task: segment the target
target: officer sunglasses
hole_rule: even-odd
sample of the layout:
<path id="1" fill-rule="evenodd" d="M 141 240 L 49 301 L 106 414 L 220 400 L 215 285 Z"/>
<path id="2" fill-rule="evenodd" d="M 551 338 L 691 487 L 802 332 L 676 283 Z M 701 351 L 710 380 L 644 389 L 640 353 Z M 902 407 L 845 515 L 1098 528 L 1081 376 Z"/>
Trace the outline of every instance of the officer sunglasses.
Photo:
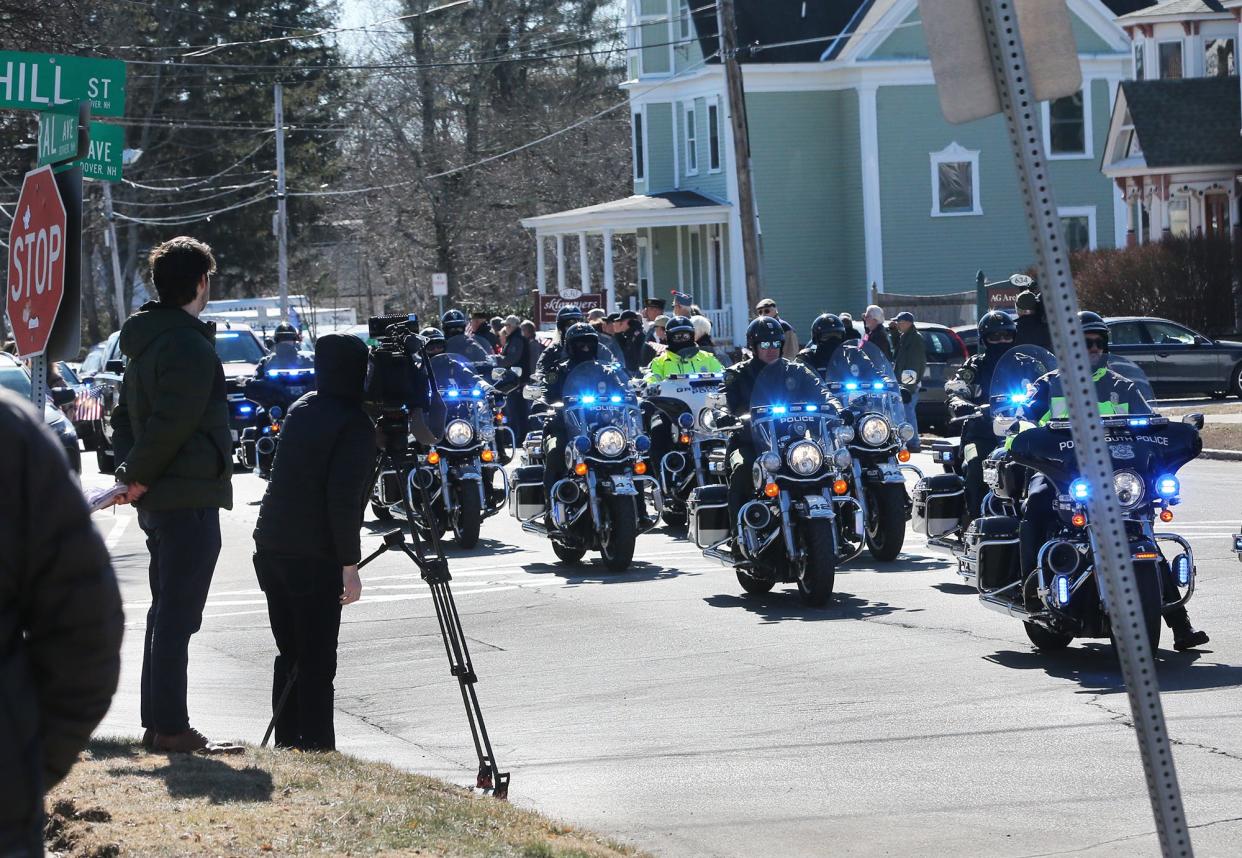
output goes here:
<path id="1" fill-rule="evenodd" d="M 765 349 L 772 350 L 781 349 L 783 346 L 783 340 L 781 341 L 762 341 L 756 343 L 756 347 L 760 349 Z"/>
<path id="2" fill-rule="evenodd" d="M 1104 350 L 1107 345 L 1107 340 L 1101 337 L 1090 336 L 1085 338 L 1085 345 L 1088 350 L 1094 349 Z"/>
<path id="3" fill-rule="evenodd" d="M 1011 332 L 1002 332 L 994 333 L 987 336 L 986 341 L 989 343 L 995 343 L 1014 342 L 1014 336 Z"/>

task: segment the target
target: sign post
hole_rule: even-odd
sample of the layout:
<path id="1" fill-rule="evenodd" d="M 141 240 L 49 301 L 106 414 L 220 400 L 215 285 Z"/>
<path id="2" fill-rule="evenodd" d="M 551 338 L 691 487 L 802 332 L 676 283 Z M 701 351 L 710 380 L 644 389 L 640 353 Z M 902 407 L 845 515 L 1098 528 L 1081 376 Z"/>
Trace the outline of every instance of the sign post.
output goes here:
<path id="1" fill-rule="evenodd" d="M 432 295 L 438 298 L 439 310 L 439 314 L 442 319 L 445 311 L 444 309 L 445 299 L 448 295 L 448 275 L 444 272 L 437 272 L 432 274 Z"/>
<path id="2" fill-rule="evenodd" d="M 1078 316 L 1079 307 L 1071 276 L 1068 250 L 1063 241 L 1040 128 L 1038 100 L 1072 95 L 1081 89 L 1082 79 L 1067 3 L 1044 0 L 918 0 L 943 113 L 952 122 L 963 122 L 1000 112 L 1005 118 L 1031 233 L 1053 349 L 1060 359 L 1061 380 L 1069 411 L 1078 469 L 1090 486 L 1089 509 L 1094 557 L 1127 691 L 1159 839 L 1164 856 L 1193 856 L 1193 851 L 1160 698 L 1156 668 L 1140 611 L 1123 607 L 1140 603 L 1127 535 L 1112 482 L 1111 459 Z"/>

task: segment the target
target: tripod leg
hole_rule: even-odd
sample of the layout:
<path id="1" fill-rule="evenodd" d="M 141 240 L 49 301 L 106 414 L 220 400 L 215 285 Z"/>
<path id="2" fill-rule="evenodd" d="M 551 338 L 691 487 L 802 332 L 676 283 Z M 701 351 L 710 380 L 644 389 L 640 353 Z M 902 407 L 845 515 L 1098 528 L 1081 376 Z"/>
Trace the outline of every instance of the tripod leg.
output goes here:
<path id="1" fill-rule="evenodd" d="M 274 710 L 272 718 L 264 734 L 260 747 L 265 748 L 281 715 L 296 681 L 299 665 L 295 663 L 290 673 Z"/>

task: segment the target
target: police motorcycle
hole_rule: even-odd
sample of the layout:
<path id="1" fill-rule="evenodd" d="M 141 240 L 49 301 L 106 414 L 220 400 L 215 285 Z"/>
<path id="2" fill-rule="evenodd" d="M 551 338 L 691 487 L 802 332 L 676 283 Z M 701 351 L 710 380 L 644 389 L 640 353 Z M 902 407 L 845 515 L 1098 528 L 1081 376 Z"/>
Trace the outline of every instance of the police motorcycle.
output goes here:
<path id="1" fill-rule="evenodd" d="M 730 522 L 729 485 L 711 485 L 694 489 L 688 503 L 690 535 L 705 556 L 734 568 L 740 586 L 749 594 L 767 593 L 778 583 L 795 583 L 807 604 L 818 607 L 831 600 L 837 566 L 862 552 L 858 535 L 862 525 L 857 502 L 842 492 L 851 462 L 847 445 L 854 435 L 822 397 L 811 401 L 790 401 L 779 364 L 764 370 L 755 382 L 749 413 L 741 418 L 715 409 L 707 416 L 707 428 L 747 434 L 757 456 L 752 471 L 753 492 L 739 509 L 736 521 Z"/>
<path id="2" fill-rule="evenodd" d="M 1109 612 L 1095 568 L 1092 528 L 1087 507 L 1091 488 L 1077 470 L 1069 419 L 1053 418 L 1036 426 L 1016 420 L 1013 406 L 1025 406 L 1034 372 L 1055 364 L 1055 358 L 1037 346 L 1020 346 L 1002 358 L 994 374 L 990 399 L 995 431 L 1007 441 L 984 463 L 990 498 L 982 515 L 967 528 L 961 562 L 964 577 L 976 583 L 984 606 L 1023 621 L 1028 638 L 1041 651 L 1063 650 L 1076 638 L 1111 638 Z M 1190 415 L 1181 423 L 1152 412 L 1153 393 L 1141 369 L 1122 358 L 1108 356 L 1108 368 L 1133 384 L 1139 394 L 1124 412 L 1102 417 L 1113 473 L 1111 483 L 1123 515 L 1144 623 L 1153 650 L 1159 642 L 1162 615 L 1187 604 L 1195 589 L 1196 568 L 1191 545 L 1177 533 L 1156 531 L 1156 519 L 1167 525 L 1180 498 L 1179 468 L 1199 455 L 1201 415 Z M 1038 473 L 1055 489 L 1053 528 L 1040 545 L 1032 569 L 1022 569 L 1020 543 L 1021 505 Z"/>
<path id="3" fill-rule="evenodd" d="M 908 470 L 921 478 L 920 470 L 909 463 L 910 455 L 906 445 L 914 435 L 914 427 L 906 421 L 900 389 L 893 366 L 875 344 L 850 342 L 839 346 L 830 360 L 826 375 L 828 389 L 853 415 L 853 437 L 848 439 L 849 467 L 844 475 L 845 489 L 840 494 L 856 506 L 863 521 L 860 535 L 873 558 L 880 561 L 891 561 L 897 557 L 904 543 L 906 524 L 911 512 L 911 503 L 907 492 L 904 472 Z"/>
<path id="4" fill-rule="evenodd" d="M 297 399 L 316 388 L 314 368 L 308 357 L 289 362 L 273 362 L 260 366 L 256 375 L 245 383 L 244 394 L 247 401 L 243 406 L 251 409 L 252 424 L 241 431 L 238 453 L 242 466 L 255 471 L 262 479 L 268 479 L 277 448 L 283 416 Z"/>
<path id="5" fill-rule="evenodd" d="M 510 487 L 510 509 L 525 531 L 548 536 L 557 557 L 567 563 L 578 563 L 588 551 L 599 551 L 608 570 L 621 571 L 630 566 L 638 534 L 654 526 L 655 516 L 647 514 L 645 486 L 649 486 L 657 511 L 662 507 L 658 482 L 648 473 L 644 456 L 650 448 L 650 439 L 642 433 L 641 413 L 637 397 L 616 367 L 606 368 L 593 360 L 571 366 L 561 388 L 561 402 L 552 404 L 565 426 L 566 447 L 550 449 L 546 455 L 562 457 L 566 467 L 563 477 L 555 481 L 545 495 L 545 465 L 527 465 L 516 469 Z"/>
<path id="6" fill-rule="evenodd" d="M 650 433 L 668 433 L 672 446 L 653 464 L 660 484 L 663 505 L 661 516 L 666 524 L 677 527 L 687 524 L 687 504 L 693 491 L 701 486 L 720 485 L 725 481 L 724 453 L 728 438 L 724 432 L 709 427 L 715 395 L 723 380 L 723 373 L 696 373 L 672 374 L 662 380 L 645 385 L 644 401 L 655 411 Z"/>

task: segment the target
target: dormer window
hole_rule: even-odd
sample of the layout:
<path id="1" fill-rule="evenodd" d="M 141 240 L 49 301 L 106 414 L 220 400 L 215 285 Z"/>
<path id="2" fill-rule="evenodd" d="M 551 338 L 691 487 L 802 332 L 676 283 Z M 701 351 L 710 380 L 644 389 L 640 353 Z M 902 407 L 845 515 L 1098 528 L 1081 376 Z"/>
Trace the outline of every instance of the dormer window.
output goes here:
<path id="1" fill-rule="evenodd" d="M 1181 39 L 1176 41 L 1158 42 L 1159 72 L 1160 79 L 1179 79 L 1183 77 L 1183 47 Z"/>
<path id="2" fill-rule="evenodd" d="M 1206 77 L 1224 77 L 1236 75 L 1234 43 L 1234 38 L 1205 38 L 1205 50 L 1204 73 Z"/>

